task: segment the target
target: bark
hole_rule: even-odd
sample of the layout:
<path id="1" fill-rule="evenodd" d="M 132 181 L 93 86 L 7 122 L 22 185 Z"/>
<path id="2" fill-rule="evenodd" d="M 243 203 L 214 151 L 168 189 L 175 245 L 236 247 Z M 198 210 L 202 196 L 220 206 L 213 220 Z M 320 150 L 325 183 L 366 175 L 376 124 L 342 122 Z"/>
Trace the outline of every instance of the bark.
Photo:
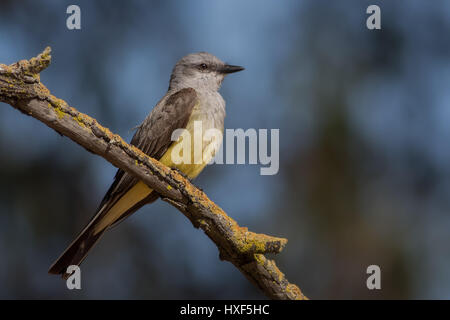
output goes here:
<path id="1" fill-rule="evenodd" d="M 0 101 L 9 104 L 22 112 L 39 120 L 62 135 L 66 136 L 89 151 L 102 157 L 114 165 L 134 175 L 160 194 L 161 198 L 181 211 L 192 223 L 194 227 L 202 229 L 218 248 L 220 259 L 231 262 L 237 268 L 253 283 L 271 299 L 307 299 L 299 288 L 289 282 L 273 261 L 264 256 L 269 253 L 279 253 L 287 243 L 287 239 L 251 232 L 246 227 L 241 227 L 218 206 L 207 197 L 205 193 L 197 188 L 176 171 L 172 170 L 135 147 L 128 144 L 120 137 L 101 125 L 94 119 L 69 106 L 66 102 L 51 95 L 49 90 L 40 82 L 40 72 L 49 66 L 51 60 L 50 49 L 48 46 L 40 55 L 29 60 L 22 60 L 9 66 L 0 64 Z"/>

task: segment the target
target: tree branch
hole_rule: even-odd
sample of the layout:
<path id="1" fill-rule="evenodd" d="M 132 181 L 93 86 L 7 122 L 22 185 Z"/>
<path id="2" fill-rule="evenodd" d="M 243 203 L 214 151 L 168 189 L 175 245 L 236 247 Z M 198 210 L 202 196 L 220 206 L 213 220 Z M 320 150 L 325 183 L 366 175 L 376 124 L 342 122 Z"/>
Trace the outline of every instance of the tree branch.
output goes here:
<path id="1" fill-rule="evenodd" d="M 306 299 L 299 288 L 289 282 L 273 261 L 264 256 L 268 253 L 279 253 L 287 243 L 286 239 L 251 232 L 246 228 L 240 226 L 202 192 L 176 171 L 172 170 L 144 153 L 135 147 L 128 144 L 119 136 L 112 133 L 92 118 L 69 106 L 66 102 L 51 95 L 49 90 L 41 83 L 39 73 L 49 65 L 51 60 L 50 49 L 48 46 L 40 55 L 29 60 L 22 60 L 9 66 L 0 64 L 0 102 L 5 102 L 24 113 L 41 121 L 61 134 L 68 137 L 89 151 L 104 158 L 115 166 L 124 170 L 138 178 L 161 195 L 162 199 L 180 210 L 192 223 L 194 227 L 201 228 L 218 247 L 220 259 L 229 261 L 234 265 L 253 283 L 271 299 Z"/>

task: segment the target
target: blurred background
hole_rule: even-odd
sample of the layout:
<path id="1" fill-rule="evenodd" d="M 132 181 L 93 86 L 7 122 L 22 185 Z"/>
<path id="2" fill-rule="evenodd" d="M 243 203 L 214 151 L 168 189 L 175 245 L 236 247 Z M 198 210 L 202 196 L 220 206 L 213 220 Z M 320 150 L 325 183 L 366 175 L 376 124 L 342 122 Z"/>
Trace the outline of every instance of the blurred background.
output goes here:
<path id="1" fill-rule="evenodd" d="M 227 103 L 226 128 L 280 128 L 280 170 L 276 176 L 260 176 L 260 165 L 212 165 L 194 182 L 241 225 L 253 231 L 289 238 L 288 246 L 275 258 L 281 270 L 312 299 L 397 299 L 450 298 L 450 147 L 450 107 L 450 1 L 257 1 L 30 1 L 1 0 L 0 5 L 0 62 L 8 64 L 36 55 L 49 45 L 53 48 L 53 62 L 40 78 L 54 94 L 130 141 L 135 126 L 139 124 L 167 90 L 171 69 L 177 60 L 190 52 L 207 51 L 227 62 L 245 66 L 246 71 L 227 77 L 221 91 Z M 219 261 L 217 248 L 178 211 L 162 201 L 147 206 L 105 235 L 82 265 L 82 290 L 69 291 L 59 277 L 47 275 L 48 268 L 88 221 L 112 181 L 116 168 L 31 117 L 26 117 L 6 104 L 0 104 L 0 298 L 226 299 L 256 299 L 265 297 L 229 263 Z M 72 3 L 81 6 L 81 30 L 70 31 L 66 27 L 66 7 Z M 373 3 L 381 7 L 381 31 L 366 29 L 366 8 Z M 381 266 L 381 290 L 366 289 L 366 268 L 373 264 Z"/>

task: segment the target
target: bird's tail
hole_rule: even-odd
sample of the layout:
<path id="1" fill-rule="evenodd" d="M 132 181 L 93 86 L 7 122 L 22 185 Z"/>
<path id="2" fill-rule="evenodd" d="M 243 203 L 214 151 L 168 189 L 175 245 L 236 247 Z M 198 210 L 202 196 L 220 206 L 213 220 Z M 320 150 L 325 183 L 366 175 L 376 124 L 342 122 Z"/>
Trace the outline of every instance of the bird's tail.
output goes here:
<path id="1" fill-rule="evenodd" d="M 53 264 L 49 270 L 49 274 L 61 274 L 67 278 L 66 270 L 71 265 L 80 265 L 88 253 L 104 233 L 108 229 L 116 225 L 145 204 L 155 201 L 159 196 L 155 193 L 142 182 L 138 182 L 125 193 L 117 197 L 113 197 L 110 201 L 106 201 L 99 209 L 99 210 L 89 223 L 79 235 Z"/>
<path id="2" fill-rule="evenodd" d="M 66 277 L 66 272 L 67 268 L 71 265 L 80 265 L 88 253 L 100 238 L 107 229 L 106 227 L 101 230 L 96 230 L 97 223 L 95 218 L 79 235 L 62 254 L 54 263 L 50 268 L 48 272 L 51 274 L 60 274 Z"/>

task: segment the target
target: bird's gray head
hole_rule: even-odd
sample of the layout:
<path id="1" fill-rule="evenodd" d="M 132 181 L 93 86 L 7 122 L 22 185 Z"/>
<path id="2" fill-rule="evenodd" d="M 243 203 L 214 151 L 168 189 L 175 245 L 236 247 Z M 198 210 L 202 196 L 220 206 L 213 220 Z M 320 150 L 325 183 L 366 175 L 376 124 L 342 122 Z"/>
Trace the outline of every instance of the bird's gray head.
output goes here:
<path id="1" fill-rule="evenodd" d="M 206 52 L 200 52 L 187 55 L 178 61 L 173 70 L 170 81 L 169 89 L 176 89 L 176 90 L 190 87 L 199 90 L 205 90 L 218 91 L 225 76 L 225 75 L 243 70 L 245 68 L 238 66 L 228 65 L 213 55 Z"/>

